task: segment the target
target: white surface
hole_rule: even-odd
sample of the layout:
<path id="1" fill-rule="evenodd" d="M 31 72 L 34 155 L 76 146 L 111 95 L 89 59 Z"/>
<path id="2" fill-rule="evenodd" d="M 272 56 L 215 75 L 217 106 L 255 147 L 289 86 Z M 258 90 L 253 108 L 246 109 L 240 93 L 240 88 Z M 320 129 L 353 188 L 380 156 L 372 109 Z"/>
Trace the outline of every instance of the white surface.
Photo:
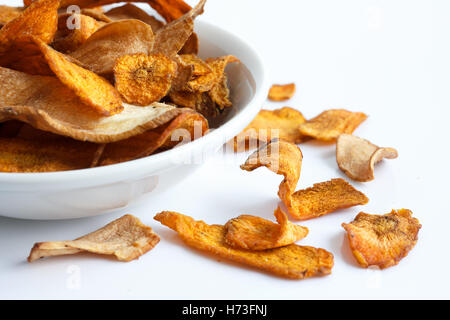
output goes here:
<path id="1" fill-rule="evenodd" d="M 230 218 L 245 213 L 271 218 L 278 203 L 276 192 L 281 178 L 264 169 L 251 173 L 240 171 L 239 165 L 246 155 L 221 157 L 203 166 L 197 174 L 159 197 L 132 210 L 118 214 L 81 220 L 54 222 L 38 222 L 0 218 L 0 298 L 186 298 L 228 299 L 393 298 L 450 298 L 448 239 L 449 217 L 447 159 L 450 73 L 448 35 L 450 24 L 448 17 L 449 1 L 413 0 L 296 1 L 211 0 L 202 19 L 213 22 L 248 39 L 260 48 L 272 73 L 273 82 L 297 82 L 298 93 L 291 101 L 281 104 L 267 103 L 265 107 L 274 108 L 286 105 L 298 108 L 309 118 L 330 107 L 339 107 L 366 112 L 371 117 L 354 133 L 379 145 L 396 147 L 401 155 L 398 159 L 386 161 L 376 167 L 375 181 L 365 184 L 353 183 L 356 187 L 366 193 L 370 200 L 368 205 L 345 210 L 314 220 L 302 223 L 310 229 L 309 237 L 299 243 L 325 248 L 335 254 L 335 266 L 330 276 L 299 281 L 285 280 L 232 264 L 219 262 L 184 246 L 173 231 L 159 225 L 151 218 L 160 210 L 176 210 L 211 223 L 224 223 Z M 417 245 L 398 266 L 382 271 L 365 270 L 356 266 L 346 243 L 340 223 L 351 221 L 359 211 L 382 214 L 393 208 L 410 208 L 423 225 Z M 133 263 L 122 263 L 86 255 L 54 258 L 27 265 L 25 259 L 34 241 L 71 239 L 102 226 L 123 213 L 132 213 L 154 228 L 162 237 L 161 243 L 152 251 Z M 344 177 L 335 164 L 334 147 L 309 143 L 301 146 L 304 156 L 301 178 L 298 189 L 336 177 Z"/>

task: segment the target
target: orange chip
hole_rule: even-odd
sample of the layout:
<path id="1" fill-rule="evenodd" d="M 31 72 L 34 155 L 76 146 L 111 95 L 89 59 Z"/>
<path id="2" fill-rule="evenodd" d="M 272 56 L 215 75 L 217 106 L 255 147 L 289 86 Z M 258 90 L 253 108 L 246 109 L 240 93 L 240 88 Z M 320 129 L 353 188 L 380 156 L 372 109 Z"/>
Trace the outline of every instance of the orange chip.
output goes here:
<path id="1" fill-rule="evenodd" d="M 151 26 L 139 20 L 122 20 L 107 24 L 99 29 L 80 47 L 70 55 L 77 60 L 84 66 L 93 72 L 108 78 L 112 78 L 113 74 L 113 69 L 117 59 L 125 55 L 130 55 L 138 53 L 149 54 L 153 47 L 154 41 L 154 37 Z"/>
<path id="2" fill-rule="evenodd" d="M 295 218 L 299 220 L 306 220 L 319 217 L 338 210 L 368 203 L 368 198 L 361 192 L 352 187 L 349 183 L 342 179 L 333 179 L 330 181 L 314 184 L 313 187 L 295 192 L 291 197 L 291 206 L 288 206 L 290 214 Z"/>
<path id="3" fill-rule="evenodd" d="M 295 93 L 296 89 L 296 87 L 294 83 L 290 83 L 292 84 L 280 85 L 273 85 L 270 90 L 269 93 L 269 99 L 273 101 L 284 101 L 289 99 L 292 98 Z"/>
<path id="4" fill-rule="evenodd" d="M 184 62 L 182 58 L 180 56 L 176 55 L 173 60 L 177 63 L 177 71 L 175 77 L 172 82 L 172 90 L 176 91 L 183 90 L 188 82 L 190 81 L 193 76 L 194 72 L 194 66 L 190 64 Z"/>
<path id="5" fill-rule="evenodd" d="M 20 7 L 13 7 L 2 5 L 0 5 L 0 25 L 4 25 L 16 18 L 24 11 L 24 8 Z"/>
<path id="6" fill-rule="evenodd" d="M 300 111 L 287 107 L 286 107 L 272 111 L 270 110 L 261 110 L 256 117 L 235 139 L 235 151 L 244 151 L 242 149 L 249 149 L 251 144 L 252 145 L 257 148 L 258 142 L 267 143 L 274 139 L 280 138 L 279 139 L 293 143 L 298 144 L 308 139 L 308 138 L 301 134 L 299 130 L 300 124 L 307 122 Z"/>
<path id="7" fill-rule="evenodd" d="M 140 20 L 146 23 L 151 26 L 153 32 L 155 32 L 163 27 L 165 24 L 154 17 L 149 15 L 148 13 L 136 6 L 129 3 L 126 3 L 125 5 L 118 7 L 113 8 L 105 13 L 107 17 L 108 17 L 115 21 L 119 20 L 134 19 Z"/>
<path id="8" fill-rule="evenodd" d="M 184 63 L 193 67 L 193 73 L 192 75 L 197 77 L 211 74 L 213 71 L 209 64 L 197 56 L 193 54 L 181 54 L 179 56 L 183 62 Z"/>
<path id="9" fill-rule="evenodd" d="M 394 159 L 398 157 L 398 152 L 392 148 L 381 148 L 373 144 L 368 141 L 352 135 L 343 134 L 338 137 L 336 151 L 336 158 L 339 168 L 349 177 L 357 181 L 366 182 L 374 179 L 374 166 L 384 158 L 390 159 Z"/>
<path id="10" fill-rule="evenodd" d="M 416 218 L 412 218 L 412 211 L 406 209 L 394 210 L 391 213 L 383 215 L 372 215 L 361 212 L 357 216 L 354 221 L 349 224 L 341 224 L 348 233 L 348 240 L 354 256 L 360 265 L 365 268 L 372 266 L 377 266 L 382 269 L 397 265 L 409 252 L 415 245 L 418 239 L 418 233 L 421 227 L 420 223 Z"/>
<path id="11" fill-rule="evenodd" d="M 189 108 L 195 110 L 203 115 L 208 118 L 212 118 L 216 117 L 219 113 L 216 105 L 210 96 L 208 92 L 201 92 L 179 91 L 173 91 L 172 89 L 169 93 L 170 100 L 177 105 L 183 107 Z"/>
<path id="12" fill-rule="evenodd" d="M 215 84 L 209 92 L 209 96 L 210 96 L 212 100 L 216 105 L 219 110 L 222 111 L 226 108 L 232 107 L 232 102 L 230 99 L 230 91 L 228 85 L 228 79 L 225 73 L 224 73 L 221 79 L 217 84 Z"/>
<path id="13" fill-rule="evenodd" d="M 271 249 L 286 246 L 291 244 L 306 237 L 308 233 L 308 229 L 304 227 L 295 225 L 289 222 L 285 213 L 278 208 L 275 212 L 278 224 L 272 222 L 268 220 L 259 217 L 248 215 L 242 215 L 227 222 L 225 226 L 226 230 L 225 241 L 231 247 L 257 251 Z"/>
<path id="14" fill-rule="evenodd" d="M 310 277 L 326 275 L 330 274 L 333 266 L 333 255 L 325 250 L 292 244 L 284 247 L 261 251 L 252 251 L 233 248 L 227 245 L 225 241 L 226 229 L 223 225 L 209 225 L 201 221 L 196 221 L 190 217 L 174 212 L 161 212 L 153 218 L 177 232 L 185 243 L 194 248 L 211 253 L 219 257 L 240 263 L 283 277 L 294 279 L 302 279 Z"/>
<path id="15" fill-rule="evenodd" d="M 114 68 L 115 84 L 117 89 L 126 102 L 131 104 L 145 106 L 162 99 L 167 94 L 171 87 L 172 81 L 175 75 L 177 66 L 175 62 L 161 54 L 156 54 L 147 56 L 146 54 L 135 54 L 123 56 L 118 59 Z"/>
<path id="16" fill-rule="evenodd" d="M 83 252 L 87 252 L 104 255 L 113 255 L 120 261 L 128 262 L 137 259 L 142 255 L 154 248 L 158 244 L 160 240 L 159 236 L 149 227 L 145 225 L 137 218 L 131 215 L 125 215 L 102 228 L 85 236 L 72 241 L 46 242 L 36 243 L 33 247 L 28 258 L 29 263 L 41 258 L 54 256 L 69 255 Z"/>
<path id="17" fill-rule="evenodd" d="M 300 133 L 306 136 L 309 136 L 318 140 L 325 141 L 335 141 L 341 133 L 345 133 L 350 134 L 363 122 L 367 119 L 367 115 L 363 113 L 349 111 L 341 109 L 335 109 L 333 110 L 328 110 L 322 113 L 318 116 L 308 121 L 300 126 Z"/>
<path id="18" fill-rule="evenodd" d="M 182 0 L 152 0 L 148 1 L 143 2 L 149 2 L 153 9 L 155 9 L 167 22 L 171 22 L 179 18 L 190 11 L 191 7 Z"/>

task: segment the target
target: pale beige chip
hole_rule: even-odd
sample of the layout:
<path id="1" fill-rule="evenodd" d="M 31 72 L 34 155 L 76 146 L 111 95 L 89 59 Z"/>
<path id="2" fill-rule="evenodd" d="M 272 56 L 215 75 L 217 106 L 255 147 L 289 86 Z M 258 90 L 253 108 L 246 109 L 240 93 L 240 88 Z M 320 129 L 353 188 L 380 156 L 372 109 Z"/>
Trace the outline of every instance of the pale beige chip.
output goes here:
<path id="1" fill-rule="evenodd" d="M 288 100 L 294 96 L 296 89 L 296 87 L 294 83 L 283 85 L 276 84 L 272 86 L 269 92 L 268 98 L 273 101 L 283 101 Z"/>
<path id="2" fill-rule="evenodd" d="M 354 180 L 364 182 L 370 181 L 374 179 L 374 165 L 385 158 L 390 159 L 394 159 L 398 157 L 398 151 L 392 148 L 382 148 L 375 145 L 364 139 L 348 134 L 343 134 L 338 137 L 336 148 L 336 158 L 339 168 L 349 177 Z"/>
<path id="3" fill-rule="evenodd" d="M 338 137 L 340 135 L 344 133 L 350 134 L 363 122 L 368 118 L 366 114 L 358 112 L 352 112 L 341 109 L 333 109 L 325 111 L 316 117 L 301 125 L 299 129 L 301 134 L 323 141 L 335 141 Z"/>
<path id="4" fill-rule="evenodd" d="M 144 22 L 151 26 L 154 33 L 164 26 L 164 23 L 154 17 L 150 15 L 145 11 L 138 7 L 130 3 L 126 3 L 125 5 L 113 8 L 106 12 L 105 15 L 115 21 L 119 20 L 136 19 Z"/>
<path id="5" fill-rule="evenodd" d="M 315 276 L 321 276 L 330 274 L 334 263 L 334 259 L 332 254 L 325 250 L 316 248 L 292 244 L 284 247 L 260 251 L 253 251 L 233 248 L 227 245 L 225 241 L 226 229 L 223 225 L 209 225 L 201 221 L 196 221 L 190 217 L 174 212 L 161 212 L 153 218 L 177 232 L 185 243 L 192 247 L 212 254 L 218 257 L 237 262 L 246 265 L 283 277 L 293 279 L 303 279 Z"/>
<path id="6" fill-rule="evenodd" d="M 78 239 L 70 241 L 44 242 L 36 243 L 33 247 L 28 258 L 29 263 L 41 258 L 54 256 L 69 255 L 83 252 L 87 252 L 104 255 L 113 255 L 120 261 L 128 262 L 138 258 L 152 249 L 159 243 L 160 239 L 158 235 L 149 227 L 145 225 L 137 218 L 131 215 L 125 215 L 102 228 Z"/>
<path id="7" fill-rule="evenodd" d="M 227 222 L 225 226 L 226 230 L 225 240 L 227 244 L 233 247 L 238 248 L 257 251 L 271 249 L 286 246 L 294 243 L 306 237 L 308 233 L 308 228 L 296 225 L 288 221 L 286 214 L 278 207 L 274 214 L 277 220 L 278 224 L 259 217 L 248 215 L 242 215 Z"/>
<path id="8" fill-rule="evenodd" d="M 372 215 L 360 212 L 354 221 L 348 224 L 343 223 L 342 225 L 347 232 L 350 246 L 353 254 L 360 266 L 366 268 L 373 266 L 377 266 L 382 269 L 397 265 L 409 252 L 415 245 L 418 239 L 418 233 L 421 227 L 418 219 L 412 217 L 412 211 L 405 209 L 393 210 L 391 213 L 383 215 Z"/>

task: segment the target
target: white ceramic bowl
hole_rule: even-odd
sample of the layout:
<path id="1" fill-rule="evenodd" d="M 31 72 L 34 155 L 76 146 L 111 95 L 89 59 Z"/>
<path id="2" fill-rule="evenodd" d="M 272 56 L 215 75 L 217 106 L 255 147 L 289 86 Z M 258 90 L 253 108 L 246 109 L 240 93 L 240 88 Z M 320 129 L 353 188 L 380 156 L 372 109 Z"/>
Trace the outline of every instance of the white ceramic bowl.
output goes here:
<path id="1" fill-rule="evenodd" d="M 151 197 L 181 181 L 194 172 L 208 154 L 215 152 L 227 141 L 231 139 L 248 125 L 258 112 L 264 101 L 268 90 L 268 83 L 263 63 L 256 50 L 238 37 L 224 30 L 199 20 L 196 29 L 201 41 L 201 57 L 213 57 L 231 54 L 239 58 L 244 65 L 233 64 L 227 70 L 231 88 L 231 97 L 234 105 L 233 110 L 218 126 L 216 130 L 195 141 L 165 152 L 141 159 L 111 166 L 64 172 L 27 174 L 0 173 L 0 215 L 16 218 L 41 220 L 78 218 L 103 214 L 124 208 L 143 197 Z"/>

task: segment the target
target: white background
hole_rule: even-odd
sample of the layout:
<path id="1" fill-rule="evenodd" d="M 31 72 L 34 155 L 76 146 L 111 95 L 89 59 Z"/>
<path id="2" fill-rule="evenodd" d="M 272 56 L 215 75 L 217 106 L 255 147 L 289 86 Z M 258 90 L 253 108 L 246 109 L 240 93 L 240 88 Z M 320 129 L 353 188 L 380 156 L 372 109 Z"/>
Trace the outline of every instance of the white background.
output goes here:
<path id="1" fill-rule="evenodd" d="M 376 167 L 376 180 L 365 184 L 352 183 L 371 199 L 368 205 L 340 211 L 318 219 L 301 223 L 310 229 L 310 235 L 299 243 L 324 248 L 335 254 L 335 265 L 330 276 L 299 281 L 282 279 L 231 263 L 218 260 L 185 247 L 174 232 L 151 219 L 158 211 L 174 210 L 211 223 L 221 224 L 233 217 L 246 213 L 273 219 L 273 211 L 278 204 L 277 191 L 281 178 L 262 168 L 251 174 L 241 171 L 238 165 L 245 160 L 245 155 L 220 157 L 204 165 L 197 173 L 158 198 L 149 200 L 139 207 L 113 215 L 80 220 L 44 222 L 26 221 L 0 218 L 0 298 L 60 298 L 226 299 L 407 298 L 449 298 L 449 235 L 450 225 L 448 157 L 450 84 L 449 1 L 418 0 L 318 0 L 312 1 L 282 0 L 210 0 L 201 19 L 212 22 L 239 35 L 257 47 L 265 59 L 273 83 L 296 82 L 298 90 L 296 96 L 285 104 L 265 103 L 264 108 L 277 108 L 286 105 L 297 108 L 309 119 L 328 108 L 343 108 L 366 113 L 371 117 L 354 133 L 379 145 L 398 148 L 399 159 L 385 161 Z M 377 214 L 389 213 L 393 208 L 410 208 L 423 225 L 417 245 L 399 265 L 383 271 L 361 269 L 357 266 L 350 252 L 341 223 L 351 221 L 359 211 Z M 136 261 L 125 263 L 90 255 L 81 255 L 53 258 L 29 264 L 25 260 L 34 242 L 75 238 L 100 227 L 125 213 L 134 214 L 152 227 L 161 237 L 161 242 L 156 248 Z M 335 164 L 334 146 L 309 143 L 301 146 L 304 157 L 299 189 L 337 177 L 344 177 Z M 9 5 L 18 4 L 22 1 L 0 1 Z"/>

